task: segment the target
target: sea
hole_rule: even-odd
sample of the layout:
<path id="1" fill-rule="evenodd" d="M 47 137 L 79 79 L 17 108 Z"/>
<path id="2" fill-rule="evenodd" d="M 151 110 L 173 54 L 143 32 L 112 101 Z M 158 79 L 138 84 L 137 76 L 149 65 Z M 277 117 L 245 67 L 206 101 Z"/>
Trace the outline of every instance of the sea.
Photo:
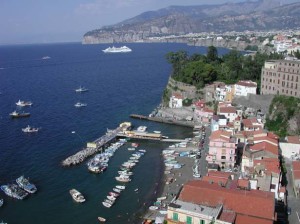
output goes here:
<path id="1" fill-rule="evenodd" d="M 87 171 L 86 161 L 76 166 L 66 168 L 61 166 L 62 160 L 78 151 L 88 143 L 105 134 L 107 130 L 116 128 L 121 122 L 130 121 L 136 127 L 143 125 L 147 126 L 149 132 L 160 130 L 162 134 L 174 138 L 192 137 L 192 129 L 129 118 L 131 113 L 149 115 L 161 102 L 162 94 L 172 70 L 165 57 L 168 52 L 183 50 L 190 54 L 197 53 L 206 54 L 206 48 L 174 43 L 147 43 L 126 44 L 132 49 L 132 53 L 106 54 L 101 51 L 111 45 L 106 44 L 92 45 L 83 45 L 79 43 L 61 43 L 54 44 L 16 45 L 0 46 L 0 184 L 14 183 L 16 178 L 23 175 L 38 187 L 38 191 L 21 201 L 7 197 L 1 190 L 0 197 L 4 199 L 4 204 L 0 209 L 0 220 L 12 224 L 86 224 L 99 223 L 97 216 L 105 217 L 108 223 L 140 223 L 140 217 L 159 195 L 162 179 L 163 167 L 161 151 L 169 145 L 153 141 L 136 141 L 147 151 L 133 171 L 133 178 L 112 208 L 106 208 L 101 203 L 114 186 L 118 184 L 115 178 L 121 164 L 133 153 L 127 150 L 132 141 L 119 148 L 109 163 L 108 169 L 102 174 L 93 174 Z M 86 202 L 82 204 L 75 203 L 68 192 L 73 188 L 79 190 L 86 198 Z M 8 115 L 15 110 L 29 112 L 31 117 L 13 119 Z M 32 107 L 17 108 L 15 103 L 19 100 L 33 101 Z M 21 130 L 28 125 L 40 128 L 38 133 L 25 134 Z M 86 87 L 90 91 L 76 94 L 75 89 L 80 86 Z M 78 101 L 86 103 L 88 107 L 78 108 L 73 106 Z"/>

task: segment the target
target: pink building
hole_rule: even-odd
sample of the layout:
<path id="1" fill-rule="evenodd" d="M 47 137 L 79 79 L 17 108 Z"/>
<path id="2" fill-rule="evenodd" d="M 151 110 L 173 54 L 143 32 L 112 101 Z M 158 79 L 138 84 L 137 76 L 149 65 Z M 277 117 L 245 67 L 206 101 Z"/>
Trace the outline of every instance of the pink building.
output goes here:
<path id="1" fill-rule="evenodd" d="M 233 168 L 236 161 L 236 148 L 235 139 L 231 137 L 231 133 L 223 130 L 219 130 L 212 132 L 212 133 L 210 137 L 209 147 L 209 151 L 206 157 L 206 160 L 210 163 L 214 163 L 219 165 L 222 169 L 227 168 Z"/>
<path id="2" fill-rule="evenodd" d="M 194 111 L 194 119 L 199 120 L 197 121 L 201 121 L 205 123 L 209 123 L 209 122 L 212 117 L 214 113 L 214 111 L 208 108 L 202 108 L 196 107 Z"/>

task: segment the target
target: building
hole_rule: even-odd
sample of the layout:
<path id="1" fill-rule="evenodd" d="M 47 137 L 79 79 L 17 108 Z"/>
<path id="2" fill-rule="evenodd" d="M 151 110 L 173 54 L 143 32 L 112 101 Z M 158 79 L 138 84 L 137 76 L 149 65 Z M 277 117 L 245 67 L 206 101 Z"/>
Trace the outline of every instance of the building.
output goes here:
<path id="1" fill-rule="evenodd" d="M 209 144 L 209 151 L 206 157 L 206 160 L 210 163 L 214 163 L 219 165 L 222 169 L 229 168 L 233 168 L 235 164 L 236 160 L 236 147 L 235 142 L 236 144 L 235 138 L 231 138 L 231 133 L 222 130 L 218 130 L 213 132 L 212 133 L 209 139 L 210 139 Z"/>
<path id="2" fill-rule="evenodd" d="M 170 224 L 179 224 L 183 223 L 194 224 L 207 224 L 211 223 L 220 224 L 251 224 L 255 223 L 264 224 L 273 224 L 276 219 L 274 193 L 255 190 L 249 190 L 229 189 L 222 187 L 217 184 L 199 180 L 193 180 L 184 185 L 178 197 L 168 206 L 167 215 L 167 222 Z"/>
<path id="3" fill-rule="evenodd" d="M 261 95 L 271 94 L 284 95 L 289 96 L 300 97 L 300 61 L 282 60 L 274 60 L 270 61 L 266 61 L 262 69 L 261 80 Z"/>
<path id="4" fill-rule="evenodd" d="M 248 94 L 252 94 L 256 95 L 257 87 L 257 83 L 249 80 L 242 80 L 240 81 L 234 85 L 234 95 L 237 96 L 247 96 Z"/>
<path id="5" fill-rule="evenodd" d="M 285 142 L 280 142 L 279 144 L 281 151 L 282 156 L 289 161 L 294 161 L 292 160 L 300 159 L 300 139 L 298 135 L 296 136 L 288 136 L 285 138 Z"/>
<path id="6" fill-rule="evenodd" d="M 236 108 L 232 106 L 227 106 L 229 107 L 219 107 L 218 109 L 218 113 L 219 115 L 223 115 L 227 118 L 229 122 L 233 122 L 238 116 L 238 114 Z"/>
<path id="7" fill-rule="evenodd" d="M 177 93 L 172 93 L 174 94 L 170 97 L 169 106 L 171 108 L 182 108 L 183 104 L 183 96 L 181 94 Z"/>

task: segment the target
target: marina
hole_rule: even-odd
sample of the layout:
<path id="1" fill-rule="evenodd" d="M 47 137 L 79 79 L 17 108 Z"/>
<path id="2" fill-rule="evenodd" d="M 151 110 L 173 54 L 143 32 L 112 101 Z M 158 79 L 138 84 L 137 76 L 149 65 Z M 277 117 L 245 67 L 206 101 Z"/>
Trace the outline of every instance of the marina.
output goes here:
<path id="1" fill-rule="evenodd" d="M 103 149 L 102 147 L 116 139 L 117 136 L 119 132 L 124 132 L 132 127 L 130 122 L 124 122 L 119 125 L 116 129 L 108 131 L 106 134 L 90 143 L 87 143 L 87 144 L 86 148 L 85 148 L 73 155 L 69 157 L 62 161 L 62 165 L 65 166 L 69 166 L 78 164 L 82 162 L 87 158 L 93 155 L 98 152 L 102 151 Z"/>

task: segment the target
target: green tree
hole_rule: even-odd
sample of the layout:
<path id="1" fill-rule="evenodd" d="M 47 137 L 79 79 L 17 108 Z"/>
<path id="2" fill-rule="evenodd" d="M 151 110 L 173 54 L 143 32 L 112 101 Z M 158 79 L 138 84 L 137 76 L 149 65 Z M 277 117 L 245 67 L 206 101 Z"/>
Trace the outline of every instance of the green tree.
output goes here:
<path id="1" fill-rule="evenodd" d="M 218 61 L 218 52 L 217 48 L 213 46 L 209 46 L 207 50 L 207 54 L 206 58 L 207 56 L 207 61 L 210 62 L 214 62 Z"/>

